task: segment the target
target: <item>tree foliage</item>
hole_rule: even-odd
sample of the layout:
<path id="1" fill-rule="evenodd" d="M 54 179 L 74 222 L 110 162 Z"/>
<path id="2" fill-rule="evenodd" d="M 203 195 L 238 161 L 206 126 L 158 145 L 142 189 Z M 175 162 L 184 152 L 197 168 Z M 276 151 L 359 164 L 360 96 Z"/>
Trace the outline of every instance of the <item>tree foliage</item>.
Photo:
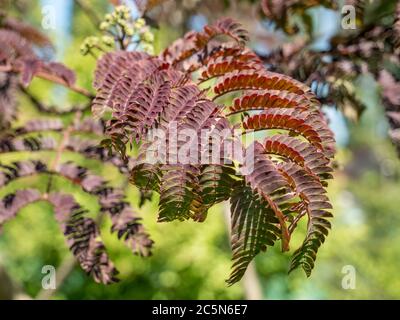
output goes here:
<path id="1" fill-rule="evenodd" d="M 93 277 L 95 281 L 107 284 L 118 280 L 116 276 L 118 272 L 109 258 L 101 238 L 98 225 L 101 221 L 103 215 L 108 215 L 112 222 L 111 230 L 130 247 L 133 253 L 148 257 L 153 243 L 144 229 L 138 214 L 125 199 L 124 190 L 112 186 L 102 177 L 95 174 L 83 166 L 70 160 L 63 162 L 63 153 L 76 153 L 87 159 L 95 159 L 101 166 L 108 164 L 114 166 L 122 173 L 128 171 L 128 166 L 99 145 L 99 141 L 104 137 L 104 126 L 102 120 L 94 120 L 85 115 L 87 108 L 73 108 L 65 113 L 46 107 L 36 100 L 25 88 L 34 76 L 43 78 L 75 89 L 75 73 L 61 64 L 42 60 L 35 52 L 37 46 L 50 45 L 49 41 L 35 29 L 17 21 L 6 18 L 2 23 L 0 34 L 2 45 L 0 50 L 1 62 L 1 76 L 5 83 L 2 89 L 1 100 L 2 114 L 0 140 L 0 153 L 4 155 L 13 153 L 28 152 L 23 161 L 0 162 L 0 188 L 4 187 L 19 179 L 30 176 L 47 176 L 47 188 L 41 191 L 34 183 L 7 195 L 0 201 L 0 226 L 14 217 L 20 209 L 31 203 L 39 201 L 47 201 L 53 206 L 55 217 L 66 238 L 67 244 L 84 271 Z M 54 189 L 52 183 L 55 178 L 64 179 L 80 187 L 82 192 L 97 198 L 100 210 L 98 218 L 94 219 L 88 215 L 88 210 L 76 200 L 75 195 Z M 20 126 L 16 126 L 13 121 L 23 110 L 23 105 L 17 106 L 17 93 L 28 95 L 43 116 L 37 119 L 32 119 Z M 44 157 L 37 161 L 37 154 L 51 153 L 50 157 Z M 66 122 L 66 118 L 73 119 Z"/>
<path id="2" fill-rule="evenodd" d="M 106 124 L 106 131 L 110 138 L 103 143 L 114 147 L 125 160 L 129 158 L 125 145 L 139 143 L 139 154 L 145 154 L 149 147 L 148 134 L 153 128 L 170 129 L 175 121 L 178 131 L 189 128 L 200 137 L 202 130 L 210 133 L 217 128 L 231 130 L 241 128 L 242 134 L 246 136 L 252 129 L 271 131 L 264 139 L 257 139 L 249 146 L 241 145 L 242 149 L 247 156 L 254 157 L 254 171 L 244 174 L 245 166 L 239 168 L 231 155 L 222 154 L 218 161 L 210 164 L 174 161 L 147 163 L 139 156 L 138 161 L 131 171 L 130 180 L 144 190 L 151 189 L 160 193 L 159 221 L 186 220 L 204 221 L 208 207 L 226 199 L 231 200 L 233 265 L 228 283 L 233 284 L 242 277 L 248 265 L 255 255 L 280 239 L 283 251 L 289 250 L 290 240 L 299 220 L 306 216 L 308 220 L 308 228 L 305 242 L 294 254 L 291 269 L 302 266 L 308 276 L 313 266 L 318 248 L 324 240 L 330 226 L 327 220 L 331 215 L 328 211 L 331 207 L 325 188 L 332 171 L 330 163 L 334 152 L 334 138 L 320 109 L 320 104 L 308 86 L 285 75 L 266 70 L 261 61 L 245 44 L 249 35 L 238 23 L 228 18 L 205 27 L 203 32 L 190 32 L 181 39 L 177 40 L 156 57 L 142 53 L 121 51 L 106 53 L 98 62 L 94 83 L 97 93 L 92 106 L 93 112 L 99 116 L 110 110 L 112 118 Z M 199 143 L 198 139 L 190 139 L 189 146 L 196 146 L 196 159 L 210 152 L 209 145 Z M 219 103 L 228 94 L 236 94 L 233 106 Z M 168 148 L 167 159 L 177 158 Z M 223 138 L 217 143 L 224 145 L 229 142 Z M 235 113 L 242 114 L 241 118 L 233 117 Z M 178 149 L 185 143 L 178 140 Z M 201 84 L 210 85 L 204 90 Z M 248 112 L 258 109 L 258 113 Z"/>
<path id="3" fill-rule="evenodd" d="M 284 41 L 269 54 L 262 56 L 263 61 L 269 65 L 272 70 L 284 73 L 300 81 L 312 86 L 321 102 L 336 105 L 351 119 L 357 119 L 366 107 L 356 93 L 355 84 L 360 75 L 370 75 L 378 82 L 382 89 L 382 99 L 391 129 L 389 134 L 396 147 L 400 152 L 399 135 L 399 109 L 398 86 L 400 65 L 399 56 L 399 18 L 400 2 L 396 0 L 382 1 L 366 1 L 348 0 L 343 3 L 354 7 L 355 19 L 355 29 L 340 29 L 336 35 L 330 39 L 329 48 L 325 50 L 314 50 L 312 44 L 315 39 L 311 22 L 309 8 L 323 6 L 332 9 L 340 9 L 341 1 L 282 1 L 262 0 L 261 6 L 266 17 L 275 23 L 279 29 L 291 36 L 290 41 Z M 299 32 L 299 20 L 303 22 L 307 31 L 306 35 Z"/>
<path id="4" fill-rule="evenodd" d="M 276 29 L 284 32 L 284 41 L 265 56 L 248 48 L 249 35 L 242 25 L 230 18 L 224 18 L 204 27 L 202 32 L 191 31 L 175 41 L 157 55 L 153 55 L 152 36 L 143 19 L 133 20 L 126 8 L 118 7 L 99 27 L 108 36 L 87 38 L 82 48 L 83 53 L 95 56 L 98 64 L 93 78 L 94 96 L 76 86 L 74 73 L 65 66 L 39 58 L 32 47 L 51 46 L 47 39 L 26 25 L 7 17 L 2 16 L 0 37 L 5 45 L 0 50 L 2 152 L 53 150 L 57 154 L 68 150 L 114 164 L 141 192 L 143 201 L 155 192 L 160 194 L 158 222 L 192 219 L 201 222 L 206 220 L 208 210 L 215 204 L 229 200 L 231 204 L 231 219 L 232 273 L 227 282 L 232 284 L 240 280 L 251 260 L 259 253 L 280 241 L 282 251 L 290 250 L 291 238 L 300 220 L 307 220 L 307 230 L 303 244 L 294 251 L 289 270 L 302 267 L 308 276 L 313 268 L 318 250 L 328 234 L 331 204 L 326 194 L 327 181 L 332 178 L 332 160 L 335 152 L 333 135 L 321 110 L 321 103 L 337 105 L 346 114 L 356 118 L 365 107 L 356 94 L 354 85 L 361 73 L 371 75 L 381 85 L 383 102 L 391 128 L 389 134 L 396 145 L 399 141 L 398 79 L 399 69 L 399 1 L 345 1 L 356 9 L 356 29 L 340 32 L 330 40 L 330 47 L 325 50 L 314 50 L 311 46 L 315 38 L 309 9 L 320 6 L 335 10 L 341 8 L 336 1 L 290 1 L 264 0 L 259 3 L 264 17 L 273 22 Z M 98 197 L 102 212 L 110 212 L 114 229 L 136 252 L 147 255 L 151 242 L 140 224 L 136 213 L 126 204 L 122 191 L 112 191 L 103 179 L 72 163 L 46 163 L 28 160 L 3 165 L 2 185 L 23 176 L 36 174 L 59 175 L 80 184 L 83 191 Z M 8 196 L 3 203 L 4 221 L 12 218 L 26 201 L 48 200 L 54 206 L 57 219 L 63 227 L 69 241 L 75 241 L 74 232 L 65 230 L 69 223 L 76 229 L 91 230 L 83 242 L 90 253 L 83 251 L 90 263 L 83 259 L 79 250 L 73 250 L 86 271 L 93 274 L 98 281 L 111 282 L 115 275 L 115 269 L 107 258 L 102 244 L 96 242 L 98 231 L 92 222 L 87 222 L 84 209 L 70 197 L 52 192 L 37 193 L 29 189 Z M 15 92 L 29 93 L 25 88 L 35 76 L 61 84 L 88 96 L 94 117 L 85 118 L 86 109 L 67 125 L 54 112 L 52 121 L 33 121 L 21 127 L 13 127 L 12 123 L 17 114 Z M 166 132 L 167 151 L 166 160 L 154 155 L 155 162 L 148 162 L 147 156 L 153 149 L 152 131 L 159 129 Z M 84 141 L 74 133 L 95 131 L 102 143 Z M 68 199 L 71 221 L 60 218 L 60 199 Z M 239 145 L 244 157 L 240 160 L 232 153 L 222 152 L 232 144 Z M 214 141 L 198 141 L 198 137 L 205 133 L 209 136 L 222 131 L 227 134 Z M 178 132 L 189 130 L 195 135 L 173 141 L 174 130 Z M 36 133 L 55 131 L 63 137 L 59 140 Z M 153 1 L 147 9 L 143 4 L 140 11 L 146 12 L 164 1 Z M 189 161 L 179 161 L 179 151 L 186 150 Z M 221 151 L 214 159 L 211 150 L 216 143 Z M 248 171 L 248 159 L 254 160 L 252 171 Z M 238 129 L 241 137 L 231 138 Z M 255 132 L 252 142 L 244 141 Z M 176 142 L 176 151 L 167 148 Z M 199 158 L 213 161 L 198 163 Z"/>

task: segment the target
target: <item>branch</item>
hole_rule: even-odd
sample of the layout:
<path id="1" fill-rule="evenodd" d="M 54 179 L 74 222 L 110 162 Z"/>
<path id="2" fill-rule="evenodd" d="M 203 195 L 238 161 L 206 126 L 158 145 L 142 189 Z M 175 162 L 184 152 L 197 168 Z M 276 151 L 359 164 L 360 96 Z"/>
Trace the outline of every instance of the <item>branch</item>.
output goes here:
<path id="1" fill-rule="evenodd" d="M 291 235 L 292 233 L 296 227 L 298 222 L 299 222 L 302 217 L 308 212 L 304 210 L 302 212 L 297 215 L 289 226 L 288 230 Z"/>
<path id="2" fill-rule="evenodd" d="M 36 77 L 53 82 L 54 83 L 61 85 L 71 90 L 87 97 L 90 99 L 94 99 L 95 96 L 85 88 L 82 88 L 76 85 L 70 85 L 64 80 L 58 77 L 42 72 L 38 71 L 35 75 Z M 0 67 L 0 72 L 19 72 L 18 68 L 16 68 L 10 65 L 3 65 L 1 66 Z"/>
<path id="3" fill-rule="evenodd" d="M 290 234 L 286 225 L 285 219 L 286 219 L 283 213 L 271 199 L 270 197 L 260 190 L 259 191 L 259 192 L 268 203 L 275 213 L 275 216 L 278 218 L 281 229 L 282 239 L 281 237 L 282 245 L 282 252 L 289 251 L 289 244 L 291 235 Z"/>
<path id="4" fill-rule="evenodd" d="M 66 128 L 63 134 L 63 137 L 58 147 L 56 152 L 56 156 L 53 162 L 50 167 L 51 172 L 52 171 L 56 171 L 57 168 L 61 159 L 61 157 L 66 145 L 68 144 L 69 140 L 71 134 L 74 129 L 74 124 L 79 120 L 81 116 L 81 112 L 77 112 L 75 116 L 74 120 L 69 127 Z"/>
<path id="5" fill-rule="evenodd" d="M 47 106 L 42 103 L 30 92 L 22 85 L 20 83 L 19 88 L 19 90 L 28 98 L 37 109 L 39 112 L 44 113 L 61 115 L 66 114 L 80 112 L 84 112 L 89 109 L 90 109 L 91 105 L 90 103 L 85 106 L 77 107 L 73 107 L 68 110 L 58 110 L 54 108 L 51 106 Z"/>
<path id="6" fill-rule="evenodd" d="M 19 90 L 27 96 L 32 103 L 38 110 L 38 111 L 42 112 L 46 112 L 47 108 L 35 97 L 22 85 L 20 83 L 19 88 Z"/>
<path id="7" fill-rule="evenodd" d="M 64 86 L 73 91 L 83 95 L 89 98 L 90 99 L 94 99 L 95 96 L 90 92 L 87 89 L 79 87 L 80 86 L 72 85 L 70 86 L 66 81 L 59 78 L 55 76 L 40 72 L 38 72 L 35 76 L 39 77 L 39 78 L 47 80 L 61 85 Z"/>

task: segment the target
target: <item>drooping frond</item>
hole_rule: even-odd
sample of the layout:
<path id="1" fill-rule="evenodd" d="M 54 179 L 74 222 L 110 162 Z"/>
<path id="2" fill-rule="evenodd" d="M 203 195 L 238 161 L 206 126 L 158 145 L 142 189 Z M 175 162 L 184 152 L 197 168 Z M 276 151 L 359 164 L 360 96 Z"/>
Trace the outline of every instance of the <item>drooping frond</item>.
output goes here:
<path id="1" fill-rule="evenodd" d="M 66 236 L 68 245 L 80 264 L 83 270 L 94 278 L 96 282 L 106 283 L 111 283 L 117 281 L 116 276 L 117 272 L 113 265 L 106 254 L 104 245 L 99 239 L 99 231 L 95 223 L 92 219 L 85 217 L 86 212 L 75 200 L 72 196 L 59 193 L 41 194 L 37 189 L 22 189 L 6 196 L 0 204 L 0 225 L 11 219 L 17 214 L 19 210 L 31 203 L 38 201 L 47 201 L 53 205 L 56 218 Z"/>
<path id="2" fill-rule="evenodd" d="M 327 218 L 332 217 L 331 213 L 326 210 L 332 208 L 326 195 L 326 191 L 318 179 L 308 174 L 296 164 L 285 164 L 278 167 L 290 181 L 291 185 L 302 201 L 303 207 L 302 209 L 306 212 L 308 219 L 307 234 L 302 246 L 293 253 L 290 269 L 290 272 L 300 266 L 303 268 L 307 276 L 310 276 L 316 257 L 318 249 L 325 240 L 331 225 Z"/>
<path id="3" fill-rule="evenodd" d="M 90 218 L 84 217 L 86 212 L 70 195 L 66 195 L 59 193 L 53 193 L 48 196 L 48 201 L 53 204 L 56 218 L 63 231 L 70 249 L 77 259 L 84 271 L 88 274 L 93 277 L 96 282 L 107 284 L 119 281 L 116 277 L 118 273 L 111 261 L 106 253 L 104 244 L 99 240 L 100 232 L 94 220 Z"/>
<path id="4" fill-rule="evenodd" d="M 65 180 L 79 187 L 78 190 L 96 199 L 100 207 L 99 218 L 105 214 L 111 218 L 111 230 L 136 254 L 147 256 L 151 254 L 152 241 L 141 223 L 141 219 L 125 198 L 125 191 L 111 185 L 101 177 L 94 174 L 87 168 L 75 162 L 63 162 L 63 154 L 76 153 L 81 157 L 114 166 L 123 174 L 129 171 L 128 165 L 98 144 L 104 137 L 105 128 L 103 121 L 86 118 L 82 119 L 82 112 L 77 109 L 75 117 L 72 121 L 56 110 L 38 108 L 38 111 L 46 113 L 46 118 L 33 119 L 17 127 L 11 127 L 11 122 L 16 114 L 16 108 L 12 107 L 14 96 L 19 89 L 26 94 L 26 90 L 18 86 L 15 74 L 19 73 L 21 83 L 27 86 L 35 75 L 57 83 L 64 83 L 68 86 L 74 86 L 75 74 L 62 64 L 44 61 L 38 58 L 32 49 L 33 45 L 47 45 L 44 40 L 33 35 L 34 40 L 21 33 L 30 31 L 26 29 L 12 30 L 9 28 L 0 30 L 2 45 L 0 52 L 0 62 L 3 69 L 1 87 L 1 120 L 0 153 L 16 153 L 28 151 L 25 161 L 0 162 L 0 188 L 5 188 L 15 180 L 30 176 L 47 177 L 47 189 L 45 193 L 35 189 L 20 190 L 5 196 L 0 205 L 0 225 L 13 218 L 22 207 L 36 201 L 49 201 L 53 206 L 56 218 L 60 224 L 65 235 L 69 246 L 84 271 L 93 277 L 95 281 L 107 284 L 116 281 L 117 270 L 107 256 L 101 237 L 97 221 L 87 216 L 88 211 L 75 200 L 74 194 L 64 194 L 55 189 L 51 182 L 54 177 Z M 36 99 L 29 97 L 33 103 L 37 103 Z M 74 157 L 75 161 L 79 162 L 79 157 Z M 36 188 L 34 180 L 31 187 Z M 39 157 L 40 151 L 45 156 Z"/>
<path id="5" fill-rule="evenodd" d="M 150 255 L 153 242 L 149 237 L 141 223 L 141 219 L 125 199 L 125 195 L 120 189 L 112 187 L 103 178 L 96 175 L 86 168 L 71 162 L 57 163 L 47 160 L 26 160 L 26 161 L 10 163 L 0 165 L 0 189 L 13 181 L 26 176 L 39 175 L 57 176 L 79 186 L 83 192 L 97 198 L 101 214 L 108 214 L 111 219 L 111 232 L 113 232 L 130 247 L 133 253 L 145 256 Z M 105 247 L 99 239 L 100 235 L 94 220 L 85 217 L 86 210 L 73 199 L 72 195 L 62 195 L 56 192 L 52 192 L 47 196 L 33 197 L 37 193 L 27 192 L 21 193 L 22 202 L 18 201 L 13 204 L 10 202 L 15 195 L 8 195 L 3 200 L 5 206 L 0 215 L 0 221 L 3 223 L 12 218 L 21 207 L 31 202 L 39 200 L 48 200 L 53 204 L 57 219 L 60 223 L 69 243 L 71 249 L 85 272 L 93 276 L 97 282 L 110 283 L 115 281 L 117 272 L 105 253 Z M 61 142 L 51 136 L 30 136 L 34 134 L 45 132 L 61 133 L 68 129 L 69 133 L 89 133 L 102 136 L 104 129 L 101 123 L 88 119 L 74 123 L 70 126 L 65 127 L 59 118 L 31 120 L 24 127 L 16 128 L 14 134 L 8 137 L 4 137 L 0 144 L 0 152 L 18 152 L 26 150 L 33 152 L 44 151 L 58 153 Z M 67 141 L 62 141 L 63 149 L 79 153 L 85 157 L 107 162 L 113 164 L 122 172 L 127 172 L 124 163 L 113 156 L 108 155 L 108 151 L 100 147 L 97 141 L 72 135 Z"/>
<path id="6" fill-rule="evenodd" d="M 0 164 L 0 187 L 3 187 L 12 181 L 18 178 L 40 174 L 56 175 L 64 178 L 81 187 L 83 191 L 96 197 L 99 204 L 101 212 L 109 214 L 112 220 L 112 225 L 111 230 L 117 232 L 119 238 L 123 238 L 127 244 L 131 247 L 134 253 L 138 253 L 145 256 L 149 254 L 152 243 L 140 222 L 140 219 L 130 206 L 125 200 L 124 193 L 120 190 L 112 187 L 102 178 L 93 174 L 87 169 L 70 162 L 62 163 L 52 170 L 43 162 L 39 160 L 29 160 L 12 163 L 7 165 Z"/>
<path id="7" fill-rule="evenodd" d="M 140 221 L 141 220 L 131 207 L 125 200 L 125 196 L 122 190 L 110 187 L 104 179 L 98 176 L 92 174 L 86 169 L 71 163 L 66 163 L 61 165 L 57 171 L 60 175 L 64 176 L 81 185 L 83 190 L 88 193 L 97 197 L 101 212 L 110 214 L 112 222 L 111 231 L 117 233 L 119 239 L 123 239 L 135 254 L 139 254 L 143 256 L 148 256 L 153 242 L 149 238 L 149 237 Z"/>
<path id="8" fill-rule="evenodd" d="M 279 224 L 273 210 L 270 207 L 267 201 L 253 191 L 250 187 L 243 184 L 238 184 L 233 191 L 231 197 L 231 240 L 233 255 L 233 260 L 232 271 L 227 283 L 231 285 L 240 280 L 243 276 L 249 264 L 256 255 L 261 252 L 266 250 L 268 246 L 273 246 L 275 242 L 280 236 Z"/>
<path id="9" fill-rule="evenodd" d="M 124 64 L 115 62 L 129 53 L 108 53 L 100 60 L 97 71 L 98 105 L 111 109 L 111 120 L 106 124 L 108 136 L 117 142 L 115 147 L 126 157 L 126 144 L 136 138 L 140 145 L 129 179 L 144 192 L 154 191 L 160 194 L 159 221 L 186 220 L 204 221 L 210 206 L 231 198 L 233 267 L 228 284 L 239 281 L 253 257 L 277 240 L 281 241 L 283 251 L 289 250 L 290 240 L 299 220 L 308 213 L 310 227 L 305 239 L 316 236 L 320 218 L 311 218 L 319 213 L 313 209 L 319 200 L 328 202 L 324 195 L 327 179 L 331 178 L 331 159 L 334 153 L 334 138 L 321 111 L 319 101 L 308 86 L 288 76 L 266 70 L 258 57 L 249 49 L 244 46 L 248 36 L 237 23 L 227 18 L 205 28 L 203 32 L 190 32 L 169 47 L 157 57 L 135 56 Z M 255 130 L 269 130 L 271 134 L 263 141 L 244 144 L 235 134 L 236 129 L 247 138 Z M 320 195 L 305 192 L 300 175 L 318 185 Z M 237 94 L 230 108 L 215 103 L 219 97 L 231 92 Z M 201 90 L 199 85 L 207 81 L 210 89 Z M 300 171 L 285 170 L 289 164 Z M 300 258 L 302 267 L 311 262 Z M 321 204 L 319 210 L 330 208 Z M 153 129 L 162 130 L 155 136 Z"/>
<path id="10" fill-rule="evenodd" d="M 262 113 L 246 117 L 243 123 L 243 128 L 246 130 L 256 130 L 281 129 L 289 131 L 291 135 L 299 135 L 305 138 L 314 146 L 318 149 L 330 155 L 332 150 L 334 141 L 333 140 L 331 131 L 327 128 L 326 124 L 321 121 L 321 117 L 314 113 L 302 112 L 297 112 L 290 109 L 275 108 L 271 108 Z"/>

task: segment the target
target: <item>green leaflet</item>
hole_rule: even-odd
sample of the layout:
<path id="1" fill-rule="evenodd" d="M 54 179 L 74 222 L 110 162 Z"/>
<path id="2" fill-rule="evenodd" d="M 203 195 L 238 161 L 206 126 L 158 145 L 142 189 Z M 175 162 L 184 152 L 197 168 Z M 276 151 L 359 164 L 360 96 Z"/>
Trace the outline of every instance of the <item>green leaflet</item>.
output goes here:
<path id="1" fill-rule="evenodd" d="M 240 280 L 244 274 L 250 262 L 258 253 L 267 249 L 267 246 L 273 246 L 280 234 L 280 230 L 277 226 L 278 222 L 273 211 L 263 199 L 248 186 L 245 186 L 244 183 L 238 183 L 233 191 L 231 199 L 231 244 L 233 253 L 232 258 L 233 264 L 231 273 L 227 283 L 231 285 Z"/>

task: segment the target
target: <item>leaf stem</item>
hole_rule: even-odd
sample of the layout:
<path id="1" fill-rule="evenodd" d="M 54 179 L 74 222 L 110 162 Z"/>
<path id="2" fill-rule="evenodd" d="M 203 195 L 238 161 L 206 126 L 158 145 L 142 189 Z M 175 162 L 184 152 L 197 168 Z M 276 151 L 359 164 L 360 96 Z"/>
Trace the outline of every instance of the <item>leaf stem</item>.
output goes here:
<path id="1" fill-rule="evenodd" d="M 64 86 L 70 90 L 85 96 L 90 99 L 94 99 L 95 96 L 90 92 L 86 89 L 78 86 L 74 84 L 70 85 L 64 80 L 55 76 L 42 72 L 38 71 L 35 75 L 36 77 L 53 82 L 54 83 Z M 3 65 L 1 66 L 0 67 L 0 72 L 19 72 L 18 68 L 16 68 L 10 65 Z"/>

